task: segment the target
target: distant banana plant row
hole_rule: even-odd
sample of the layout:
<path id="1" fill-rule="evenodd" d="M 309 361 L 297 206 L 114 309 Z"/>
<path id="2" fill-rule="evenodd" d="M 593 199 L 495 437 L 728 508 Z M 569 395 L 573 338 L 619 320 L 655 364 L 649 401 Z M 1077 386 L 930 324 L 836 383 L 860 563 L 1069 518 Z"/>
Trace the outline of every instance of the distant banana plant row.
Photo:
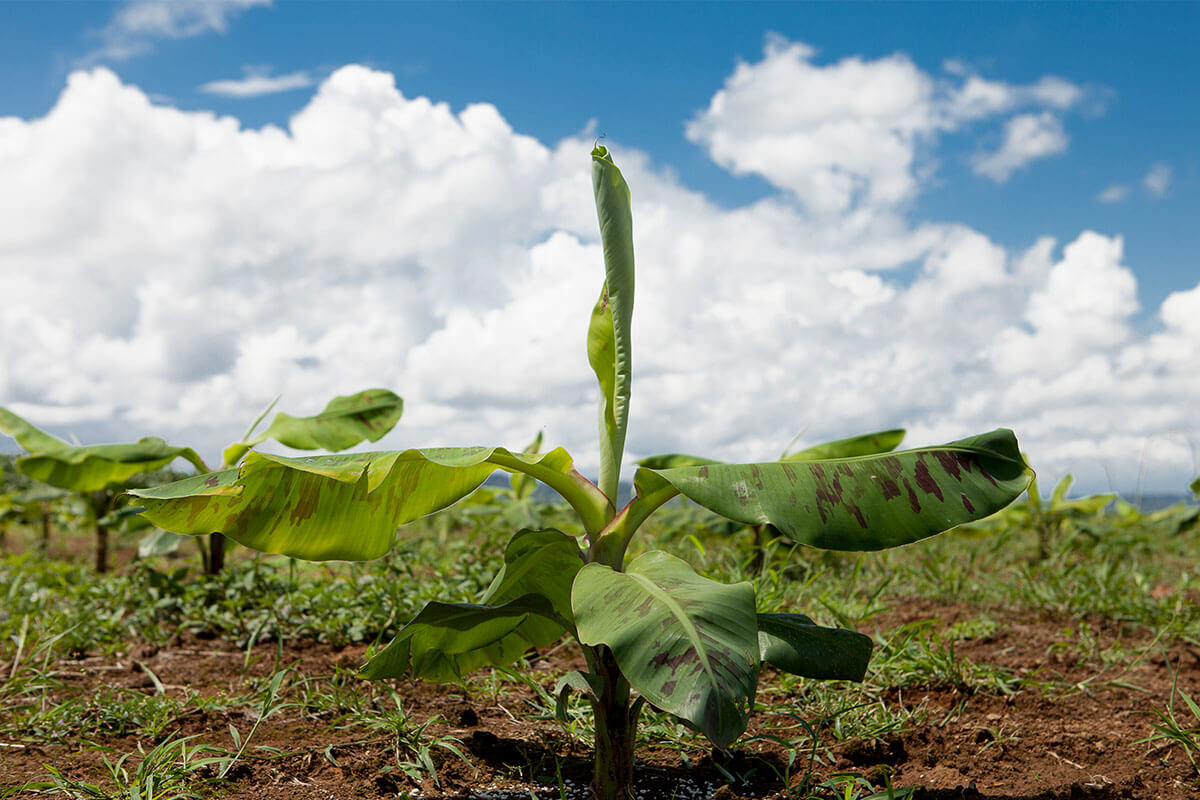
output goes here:
<path id="1" fill-rule="evenodd" d="M 192 447 L 172 447 L 159 437 L 146 437 L 132 443 L 73 446 L 43 431 L 7 409 L 0 406 L 0 430 L 14 438 L 26 453 L 15 461 L 16 470 L 41 485 L 0 496 L 0 514 L 41 520 L 44 544 L 49 534 L 51 502 L 70 498 L 83 503 L 83 522 L 96 532 L 95 566 L 99 573 L 109 569 L 109 529 L 146 533 L 151 550 L 164 547 L 175 535 L 166 537 L 139 514 L 126 491 L 147 486 L 147 478 L 179 459 L 189 462 L 201 477 L 213 472 Z M 253 448 L 270 439 L 293 449 L 340 451 L 364 441 L 376 441 L 393 428 L 402 415 L 403 399 L 386 389 L 372 389 L 333 399 L 319 415 L 298 418 L 279 412 L 269 427 L 255 436 L 254 432 L 273 406 L 267 408 L 240 439 L 224 449 L 222 470 L 235 469 Z M 226 541 L 215 528 L 201 552 L 206 572 L 214 575 L 223 569 Z"/>

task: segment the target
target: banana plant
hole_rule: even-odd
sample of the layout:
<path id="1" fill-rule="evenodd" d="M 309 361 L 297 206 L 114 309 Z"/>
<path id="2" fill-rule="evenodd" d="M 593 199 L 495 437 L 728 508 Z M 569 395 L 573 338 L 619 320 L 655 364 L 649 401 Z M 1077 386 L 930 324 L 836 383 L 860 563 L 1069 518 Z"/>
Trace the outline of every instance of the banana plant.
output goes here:
<path id="1" fill-rule="evenodd" d="M 1044 561 L 1051 557 L 1052 543 L 1063 539 L 1065 535 L 1080 532 L 1098 539 L 1107 525 L 1100 513 L 1116 501 L 1120 505 L 1115 494 L 1101 494 L 1069 499 L 1067 496 L 1075 479 L 1068 473 L 1056 485 L 1049 498 L 1043 498 L 1036 477 L 1031 479 L 1024 498 L 990 518 L 971 525 L 972 530 L 989 533 L 1003 533 L 1010 530 L 1026 530 L 1034 532 L 1038 539 L 1037 560 Z"/>
<path id="2" fill-rule="evenodd" d="M 587 357 L 599 383 L 600 466 L 596 484 L 581 474 L 564 448 L 526 454 L 495 446 L 427 449 L 294 458 L 250 452 L 238 467 L 134 493 L 154 524 L 184 534 L 202 535 L 218 531 L 251 548 L 311 560 L 369 560 L 387 553 L 396 527 L 446 507 L 475 491 L 496 469 L 530 477 L 558 492 L 578 515 L 584 534 L 577 538 L 554 529 L 519 529 L 505 546 L 494 581 L 476 602 L 430 602 L 366 663 L 360 674 L 372 680 L 412 675 L 434 681 L 457 681 L 473 669 L 511 664 L 525 653 L 570 635 L 582 649 L 588 669 L 564 676 L 559 696 L 580 691 L 590 703 L 596 721 L 594 795 L 602 800 L 632 798 L 635 730 L 640 710 L 647 704 L 673 715 L 724 750 L 745 730 L 762 664 L 815 679 L 862 680 L 872 650 L 871 639 L 854 631 L 824 627 L 800 613 L 758 613 L 751 583 L 724 584 L 705 578 L 680 558 L 655 549 L 628 560 L 629 542 L 649 516 L 669 500 L 681 495 L 738 523 L 772 525 L 797 543 L 838 550 L 875 550 L 909 543 L 995 512 L 1021 494 L 1030 479 L 1011 430 L 999 430 L 939 446 L 894 453 L 806 461 L 637 468 L 632 500 L 618 510 L 616 500 L 630 407 L 632 368 L 630 326 L 634 296 L 634 261 L 630 191 L 605 146 L 592 150 L 592 174 L 606 276 L 588 328 Z"/>
<path id="3" fill-rule="evenodd" d="M 0 495 L 0 524 L 13 521 L 26 525 L 39 525 L 41 533 L 38 544 L 40 550 L 43 554 L 48 550 L 52 527 L 52 521 L 55 516 L 55 505 L 60 501 L 72 496 L 70 492 L 43 484 L 33 484 L 25 489 Z M 0 529 L 0 547 L 5 547 L 3 533 Z"/>
<path id="4" fill-rule="evenodd" d="M 180 457 L 204 471 L 203 461 L 192 448 L 168 446 L 160 437 L 145 437 L 133 443 L 73 446 L 39 429 L 7 409 L 0 407 L 0 430 L 14 438 L 27 453 L 16 461 L 17 470 L 32 479 L 79 494 L 85 499 L 89 524 L 93 527 L 96 537 L 95 567 L 98 573 L 108 570 L 108 526 L 105 521 L 120 503 L 119 496 L 134 475 L 162 468 Z"/>

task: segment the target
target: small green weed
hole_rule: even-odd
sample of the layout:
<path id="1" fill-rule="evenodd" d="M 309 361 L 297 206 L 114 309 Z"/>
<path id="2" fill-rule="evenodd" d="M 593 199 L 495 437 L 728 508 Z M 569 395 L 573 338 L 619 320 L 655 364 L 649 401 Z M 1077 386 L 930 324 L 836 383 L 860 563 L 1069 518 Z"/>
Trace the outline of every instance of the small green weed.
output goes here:
<path id="1" fill-rule="evenodd" d="M 440 750 L 455 756 L 469 766 L 470 762 L 460 748 L 461 741 L 451 735 L 428 736 L 426 730 L 440 721 L 441 717 L 436 715 L 421 723 L 414 722 L 404 710 L 400 696 L 393 690 L 389 690 L 389 703 L 381 707 L 367 708 L 345 718 L 339 727 L 364 730 L 372 734 L 383 736 L 393 751 L 396 763 L 395 768 L 411 780 L 419 782 L 428 776 L 440 789 L 440 782 L 433 756 L 436 751 Z"/>
<path id="2" fill-rule="evenodd" d="M 1167 709 L 1154 709 L 1159 721 L 1150 724 L 1155 732 L 1137 743 L 1160 743 L 1159 750 L 1177 746 L 1187 758 L 1198 778 L 1200 778 L 1200 712 L 1200 705 L 1190 696 L 1178 687 L 1178 675 L 1177 671 L 1172 674 L 1172 690 Z M 1183 713 L 1177 713 L 1176 706 L 1177 697 L 1181 701 L 1191 716 L 1190 722 Z"/>
<path id="3" fill-rule="evenodd" d="M 115 761 L 102 757 L 108 780 L 103 784 L 90 783 L 75 779 L 53 765 L 44 765 L 50 779 L 28 783 L 15 788 L 14 793 L 31 791 L 52 795 L 64 795 L 77 800 L 181 800 L 204 797 L 195 789 L 220 783 L 212 777 L 212 769 L 221 759 L 206 754 L 221 752 L 206 745 L 189 746 L 192 736 L 180 739 L 168 739 L 146 752 L 139 743 L 136 753 L 125 753 Z"/>

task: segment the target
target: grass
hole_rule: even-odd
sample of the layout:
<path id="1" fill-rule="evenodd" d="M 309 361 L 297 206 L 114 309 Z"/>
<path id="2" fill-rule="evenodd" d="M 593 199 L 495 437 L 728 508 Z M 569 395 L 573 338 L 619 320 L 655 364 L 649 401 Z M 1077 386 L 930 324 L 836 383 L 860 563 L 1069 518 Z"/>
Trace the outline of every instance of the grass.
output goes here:
<path id="1" fill-rule="evenodd" d="M 449 762 L 467 775 L 481 764 L 458 721 L 445 711 L 408 713 L 404 684 L 366 684 L 354 675 L 366 647 L 386 641 L 429 599 L 473 601 L 489 583 L 508 530 L 503 514 L 475 507 L 405 528 L 389 556 L 366 565 L 310 564 L 234 551 L 224 575 L 205 577 L 184 557 L 137 560 L 115 573 L 98 577 L 84 563 L 39 556 L 36 529 L 10 529 L 7 541 L 25 554 L 0 557 L 0 737 L 15 745 L 100 748 L 105 758 L 81 775 L 63 761 L 23 785 L 26 792 L 95 798 L 188 798 L 236 775 L 301 758 L 345 770 L 374 752 L 371 769 L 390 770 L 398 792 L 437 782 Z M 1137 687 L 1137 669 L 1173 646 L 1200 644 L 1200 547 L 1195 513 L 1177 509 L 1138 518 L 1128 510 L 1062 518 L 1050 530 L 992 521 L 898 550 L 850 555 L 801 549 L 769 537 L 760 554 L 748 529 L 725 525 L 700 510 L 672 503 L 635 546 L 668 549 L 714 579 L 753 582 L 761 609 L 803 611 L 820 623 L 853 627 L 872 635 L 877 646 L 868 680 L 860 685 L 817 683 L 777 674 L 761 682 L 752 734 L 734 746 L 751 757 L 764 747 L 776 754 L 752 767 L 755 779 L 771 776 L 797 798 L 880 797 L 882 775 L 864 776 L 836 768 L 845 747 L 887 743 L 918 728 L 948 729 L 977 697 L 1002 700 L 1020 693 L 1086 696 L 1110 686 Z M 455 691 L 472 707 L 500 709 L 517 723 L 557 729 L 553 770 L 581 755 L 591 736 L 591 718 L 578 698 L 569 700 L 559 718 L 552 690 L 558 671 L 482 670 Z M 238 672 L 218 689 L 167 685 L 130 655 L 134 647 L 176 649 L 182 642 L 223 650 Z M 1200 714 L 1194 696 L 1179 688 L 1165 707 L 1147 710 L 1144 743 L 1162 758 L 1200 760 Z M 671 748 L 694 764 L 711 756 L 702 740 L 671 717 L 646 708 L 638 748 Z M 1016 665 L 987 660 L 1020 619 L 1056 621 L 1039 663 Z M 983 758 L 1020 745 L 1021 730 L 998 720 L 979 727 L 968 744 Z M 101 662 L 153 680 L 147 686 L 81 684 L 80 675 Z M 306 646 L 351 650 L 344 664 L 315 666 L 302 660 Z M 543 504 L 520 511 L 546 525 L 568 526 L 564 509 Z M 323 732 L 320 738 L 281 745 L 279 729 L 290 725 Z M 948 692 L 956 705 L 933 712 L 923 696 Z M 1070 665 L 1086 665 L 1088 677 L 1065 680 Z M 905 615 L 905 609 L 920 601 L 931 611 Z"/>

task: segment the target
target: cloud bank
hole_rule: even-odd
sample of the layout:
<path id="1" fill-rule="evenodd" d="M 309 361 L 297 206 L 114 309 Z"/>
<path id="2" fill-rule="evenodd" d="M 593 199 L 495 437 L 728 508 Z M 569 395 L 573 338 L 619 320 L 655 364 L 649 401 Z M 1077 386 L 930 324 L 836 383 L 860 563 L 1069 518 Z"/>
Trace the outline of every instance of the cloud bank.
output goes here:
<path id="1" fill-rule="evenodd" d="M 496 107 L 475 103 L 456 113 L 443 103 L 401 94 L 390 74 L 348 65 L 326 79 L 287 128 L 241 129 L 236 119 L 158 105 L 105 69 L 74 73 L 54 108 L 40 120 L 0 119 L 0 275 L 0 402 L 35 422 L 88 443 L 157 434 L 215 457 L 277 393 L 289 414 L 315 413 L 332 395 L 385 385 L 406 398 L 406 416 L 379 446 L 499 444 L 520 448 L 541 428 L 550 444 L 567 446 L 585 472 L 596 468 L 594 379 L 584 357 L 587 320 L 603 277 L 590 183 L 590 138 L 544 143 L 513 130 Z M 638 273 L 630 456 L 679 450 L 735 460 L 772 459 L 799 430 L 804 444 L 892 426 L 907 426 L 913 447 L 1006 425 L 1015 429 L 1032 461 L 1047 477 L 1073 470 L 1084 488 L 1132 488 L 1144 460 L 1152 486 L 1180 491 L 1193 474 L 1194 401 L 1200 392 L 1200 284 L 1168 296 L 1153 334 L 1135 331 L 1136 281 L 1117 234 L 1081 230 L 1069 243 L 1044 239 L 1013 253 L 961 223 L 908 221 L 902 206 L 928 179 L 919 152 L 942 130 L 1035 104 L 1048 113 L 1075 102 L 1072 86 L 1055 78 L 1020 87 L 971 77 L 944 87 L 902 57 L 814 66 L 809 49 L 773 40 L 759 63 L 741 65 L 688 130 L 721 164 L 766 176 L 780 193 L 750 206 L 723 210 L 636 151 L 610 143 L 633 191 Z M 800 112 L 780 99 L 803 89 L 811 99 Z"/>

